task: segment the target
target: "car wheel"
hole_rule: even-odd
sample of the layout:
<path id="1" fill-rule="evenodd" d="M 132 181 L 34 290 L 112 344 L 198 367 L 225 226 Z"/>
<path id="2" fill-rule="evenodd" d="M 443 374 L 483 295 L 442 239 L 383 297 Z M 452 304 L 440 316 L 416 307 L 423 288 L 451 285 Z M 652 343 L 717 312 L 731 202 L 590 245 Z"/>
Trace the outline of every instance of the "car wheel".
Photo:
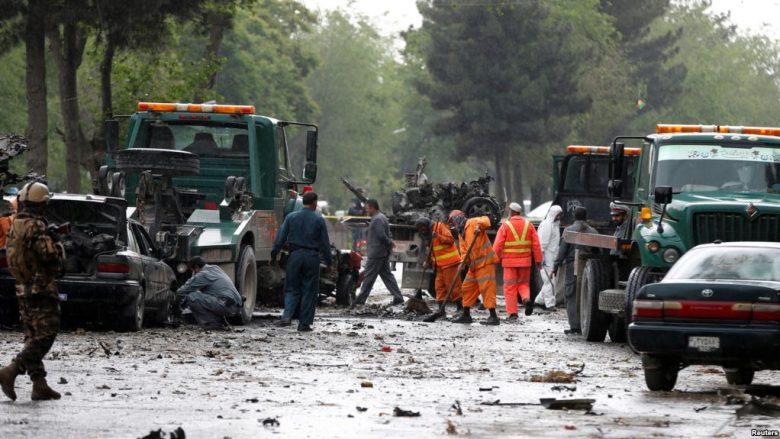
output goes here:
<path id="1" fill-rule="evenodd" d="M 136 332 L 142 330 L 145 314 L 145 302 L 143 289 L 136 296 L 134 300 L 129 304 L 125 308 L 122 312 L 121 320 L 121 329 L 132 332 Z"/>
<path id="2" fill-rule="evenodd" d="M 646 384 L 649 390 L 654 391 L 671 391 L 675 386 L 679 370 L 679 363 L 672 359 L 662 358 L 646 355 L 642 355 L 642 362 Z"/>
<path id="3" fill-rule="evenodd" d="M 608 333 L 611 341 L 617 343 L 623 343 L 627 341 L 627 329 L 626 322 L 625 318 L 614 316 L 613 317 L 608 329 Z"/>
<path id="4" fill-rule="evenodd" d="M 175 315 L 174 308 L 176 305 L 175 292 L 172 290 L 168 290 L 168 297 L 166 301 L 161 308 L 157 315 L 156 322 L 159 326 L 175 326 Z"/>
<path id="5" fill-rule="evenodd" d="M 733 385 L 750 385 L 752 382 L 754 377 L 755 371 L 751 369 L 742 368 L 732 369 L 724 369 L 724 370 L 728 384 Z"/>
<path id="6" fill-rule="evenodd" d="M 587 261 L 584 271 L 581 289 L 580 324 L 583 336 L 587 341 L 596 342 L 603 342 L 606 336 L 609 324 L 609 315 L 603 312 L 598 309 L 598 298 L 600 291 L 610 287 L 611 275 L 611 266 L 604 261 L 597 259 L 591 259 Z"/>
<path id="7" fill-rule="evenodd" d="M 240 325 L 246 325 L 251 322 L 253 313 L 255 308 L 257 292 L 257 269 L 255 260 L 254 249 L 247 245 L 242 247 L 236 268 L 236 287 L 243 300 L 243 306 L 239 317 L 235 319 L 230 319 L 232 323 Z"/>
<path id="8" fill-rule="evenodd" d="M 357 279 L 355 274 L 350 271 L 343 274 L 338 281 L 336 291 L 336 304 L 342 306 L 351 306 L 354 302 Z"/>
<path id="9" fill-rule="evenodd" d="M 164 174 L 174 176 L 180 176 L 195 175 L 199 174 L 200 164 L 200 160 L 197 155 L 186 151 L 164 149 L 142 148 L 132 148 L 117 152 L 116 157 L 116 169 L 121 171 L 136 172 L 150 171 L 155 174 Z"/>

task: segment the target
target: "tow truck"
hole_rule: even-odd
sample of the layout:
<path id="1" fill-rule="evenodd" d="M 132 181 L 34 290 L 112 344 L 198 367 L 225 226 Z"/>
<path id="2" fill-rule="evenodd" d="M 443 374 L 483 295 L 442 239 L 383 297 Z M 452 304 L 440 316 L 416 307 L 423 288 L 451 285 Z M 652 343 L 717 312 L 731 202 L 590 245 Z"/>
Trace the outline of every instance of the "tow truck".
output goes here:
<path id="1" fill-rule="evenodd" d="M 173 267 L 181 284 L 190 276 L 187 261 L 198 254 L 208 263 L 218 265 L 232 278 L 244 301 L 239 323 L 249 323 L 257 300 L 278 304 L 282 296 L 285 258 L 283 253 L 278 264 L 272 264 L 270 255 L 276 234 L 286 215 L 301 208 L 300 191 L 310 190 L 317 176 L 316 162 L 318 127 L 314 124 L 280 120 L 256 114 L 254 105 L 236 105 L 140 102 L 128 121 L 126 149 L 119 150 L 119 125 L 117 120 L 105 121 L 108 149 L 107 164 L 100 168 L 94 187 L 96 193 L 124 197 L 128 202 L 128 216 L 140 222 L 147 230 L 159 249 L 159 257 Z M 361 259 L 350 252 L 331 248 L 338 271 L 322 273 L 320 291 L 329 294 L 343 286 L 335 295 L 349 298 L 353 294 Z M 301 179 L 292 171 L 290 141 L 305 141 L 305 151 L 297 153 L 304 161 Z"/>
<path id="2" fill-rule="evenodd" d="M 634 296 L 646 284 L 659 281 L 684 252 L 699 244 L 721 241 L 780 241 L 780 128 L 709 125 L 678 125 L 658 124 L 654 134 L 639 137 L 623 136 L 615 138 L 609 149 L 609 177 L 607 188 L 612 201 L 630 207 L 629 225 L 622 235 L 565 232 L 562 237 L 566 242 L 601 250 L 587 254 L 579 252 L 578 301 L 583 336 L 587 341 L 604 342 L 608 331 L 612 341 L 626 341 L 626 324 L 630 324 Z M 639 143 L 641 150 L 633 173 L 625 171 L 626 141 Z M 609 255 L 613 249 L 618 255 Z"/>

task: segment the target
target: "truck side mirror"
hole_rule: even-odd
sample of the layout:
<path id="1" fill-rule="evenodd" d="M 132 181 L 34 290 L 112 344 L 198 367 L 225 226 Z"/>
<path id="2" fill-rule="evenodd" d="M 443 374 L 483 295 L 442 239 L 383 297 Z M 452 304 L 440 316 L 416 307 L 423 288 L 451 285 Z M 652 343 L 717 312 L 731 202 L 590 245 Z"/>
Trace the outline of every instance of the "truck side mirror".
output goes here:
<path id="1" fill-rule="evenodd" d="M 119 122 L 114 119 L 104 120 L 104 130 L 106 142 L 107 151 L 112 154 L 116 152 L 118 148 L 119 142 Z"/>
<path id="2" fill-rule="evenodd" d="M 659 186 L 654 189 L 654 199 L 655 203 L 662 204 L 668 204 L 672 202 L 673 196 L 673 188 L 670 186 Z"/>
<path id="3" fill-rule="evenodd" d="M 609 169 L 609 178 L 612 179 L 618 180 L 622 179 L 623 170 L 624 164 L 624 155 L 625 145 L 621 142 L 614 141 L 610 149 L 610 156 L 609 160 L 610 164 Z"/>
<path id="4" fill-rule="evenodd" d="M 315 182 L 317 174 L 317 166 L 316 162 L 307 162 L 304 167 L 303 174 L 303 178 L 306 182 L 311 183 Z"/>
<path id="5" fill-rule="evenodd" d="M 318 132 L 315 130 L 307 132 L 306 155 L 306 161 L 317 163 L 317 142 Z"/>
<path id="6" fill-rule="evenodd" d="M 607 193 L 610 198 L 615 199 L 622 197 L 623 189 L 623 180 L 617 179 L 610 179 L 608 183 L 607 189 Z"/>

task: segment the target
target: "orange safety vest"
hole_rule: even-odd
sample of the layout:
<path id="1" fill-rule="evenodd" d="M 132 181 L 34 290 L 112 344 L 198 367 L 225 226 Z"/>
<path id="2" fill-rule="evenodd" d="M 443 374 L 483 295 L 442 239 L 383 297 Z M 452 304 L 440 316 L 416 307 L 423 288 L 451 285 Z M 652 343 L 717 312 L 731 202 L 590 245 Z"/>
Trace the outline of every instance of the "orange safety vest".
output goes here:
<path id="1" fill-rule="evenodd" d="M 474 232 L 477 226 L 482 230 L 477 237 L 468 259 L 468 265 L 471 270 L 475 270 L 490 264 L 495 264 L 498 260 L 486 232 L 491 227 L 490 219 L 486 216 L 468 219 L 466 222 L 462 239 L 460 241 L 461 251 L 465 259 L 469 246 L 474 238 Z"/>
<path id="2" fill-rule="evenodd" d="M 509 218 L 502 225 L 497 236 L 494 248 L 500 255 L 503 261 L 502 265 L 509 267 L 522 267 L 531 265 L 531 253 L 534 249 L 534 243 L 539 246 L 535 231 L 529 221 L 518 215 Z M 535 262 L 540 262 L 540 247 L 534 255 L 538 260 Z"/>
<path id="3" fill-rule="evenodd" d="M 461 263 L 461 257 L 457 247 L 448 226 L 441 222 L 435 222 L 432 229 L 438 236 L 433 239 L 432 258 L 436 267 L 441 268 L 445 268 Z"/>

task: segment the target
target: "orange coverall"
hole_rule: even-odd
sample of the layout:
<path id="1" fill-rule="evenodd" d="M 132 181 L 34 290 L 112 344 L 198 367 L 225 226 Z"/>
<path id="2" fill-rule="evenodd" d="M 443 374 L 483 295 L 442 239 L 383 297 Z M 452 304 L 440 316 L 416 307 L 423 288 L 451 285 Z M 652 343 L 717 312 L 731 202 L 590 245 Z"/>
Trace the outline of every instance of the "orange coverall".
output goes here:
<path id="1" fill-rule="evenodd" d="M 530 289 L 529 285 L 531 270 L 531 256 L 532 252 L 536 264 L 541 264 L 543 257 L 540 242 L 534 226 L 520 215 L 513 215 L 502 224 L 497 233 L 493 246 L 494 251 L 500 260 L 503 268 L 503 288 L 507 314 L 518 314 L 518 295 L 522 303 L 530 299 Z"/>
<path id="2" fill-rule="evenodd" d="M 463 307 L 472 307 L 480 294 L 485 308 L 493 310 L 496 306 L 496 282 L 495 265 L 499 260 L 494 252 L 486 232 L 491 226 L 490 219 L 486 216 L 468 219 L 465 224 L 464 233 L 460 240 L 461 254 L 469 268 L 462 285 Z M 477 236 L 469 256 L 466 258 L 466 253 L 475 236 L 475 231 L 478 226 L 481 232 Z"/>
<path id="3" fill-rule="evenodd" d="M 15 218 L 15 214 L 8 216 L 4 217 L 0 217 L 0 248 L 5 248 L 7 241 L 7 236 L 10 230 L 12 225 Z M 15 211 L 18 208 L 16 198 L 11 203 Z"/>
<path id="4" fill-rule="evenodd" d="M 446 298 L 448 288 L 454 281 L 453 289 L 450 300 L 453 302 L 461 298 L 461 285 L 460 281 L 454 282 L 458 276 L 458 268 L 461 261 L 461 256 L 455 244 L 455 240 L 447 224 L 440 222 L 434 222 L 432 228 L 432 232 L 436 234 L 433 238 L 431 259 L 436 268 L 436 276 L 435 280 L 436 298 L 436 303 L 443 303 Z"/>

